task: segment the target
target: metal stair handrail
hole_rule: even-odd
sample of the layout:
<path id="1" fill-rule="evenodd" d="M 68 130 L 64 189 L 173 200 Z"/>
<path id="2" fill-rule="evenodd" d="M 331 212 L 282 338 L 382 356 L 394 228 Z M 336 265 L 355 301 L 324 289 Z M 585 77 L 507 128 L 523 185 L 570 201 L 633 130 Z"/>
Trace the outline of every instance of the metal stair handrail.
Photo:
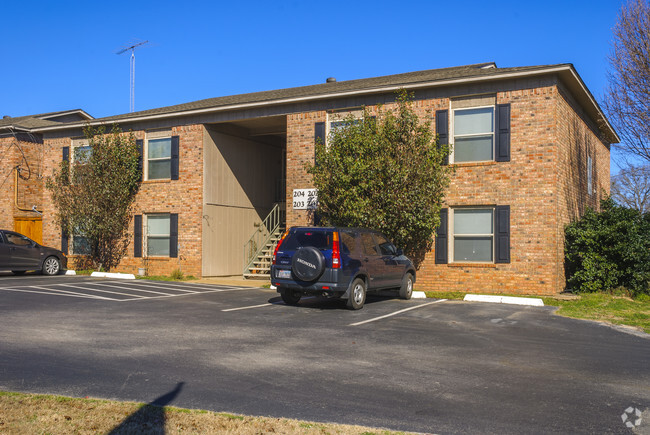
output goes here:
<path id="1" fill-rule="evenodd" d="M 266 247 L 273 236 L 282 225 L 284 218 L 284 203 L 274 203 L 273 208 L 258 227 L 250 238 L 244 245 L 244 265 L 243 274 L 247 274 L 256 259 Z"/>

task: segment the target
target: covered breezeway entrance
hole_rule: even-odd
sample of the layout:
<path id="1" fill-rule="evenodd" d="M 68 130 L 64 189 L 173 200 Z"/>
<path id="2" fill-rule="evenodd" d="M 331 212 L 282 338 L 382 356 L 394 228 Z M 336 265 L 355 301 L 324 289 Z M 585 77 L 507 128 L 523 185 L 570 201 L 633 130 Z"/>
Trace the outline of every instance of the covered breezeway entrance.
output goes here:
<path id="1" fill-rule="evenodd" d="M 202 227 L 202 276 L 222 276 L 241 275 L 245 268 L 255 275 L 265 275 L 259 267 L 265 262 L 256 258 L 259 252 L 264 250 L 264 245 L 269 238 L 266 218 L 272 210 L 278 217 L 284 209 L 286 178 L 286 116 L 270 116 L 251 119 L 205 125 L 204 140 L 204 191 Z M 275 217 L 273 225 L 284 225 L 284 212 L 281 219 Z"/>

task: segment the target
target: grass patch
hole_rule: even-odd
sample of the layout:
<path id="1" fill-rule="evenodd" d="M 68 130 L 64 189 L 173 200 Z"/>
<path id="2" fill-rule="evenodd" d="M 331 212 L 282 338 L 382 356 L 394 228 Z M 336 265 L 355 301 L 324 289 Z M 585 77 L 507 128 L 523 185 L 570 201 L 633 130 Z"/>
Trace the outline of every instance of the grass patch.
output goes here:
<path id="1" fill-rule="evenodd" d="M 91 275 L 91 274 L 96 271 L 93 269 L 85 269 L 81 270 L 75 270 L 76 275 Z"/>
<path id="2" fill-rule="evenodd" d="M 461 300 L 465 297 L 466 293 L 464 292 L 444 292 L 424 291 L 427 298 L 445 299 L 454 300 Z"/>
<path id="3" fill-rule="evenodd" d="M 558 306 L 557 314 L 567 317 L 608 322 L 613 324 L 631 326 L 650 333 L 650 295 L 641 295 L 635 299 L 627 297 L 601 293 L 585 293 L 574 297 L 542 297 L 530 295 L 499 294 L 495 296 L 510 296 L 536 298 L 541 298 L 546 306 Z M 425 291 L 427 298 L 462 300 L 467 293 L 463 292 L 443 292 Z"/>
<path id="4" fill-rule="evenodd" d="M 542 298 L 546 305 L 559 306 L 558 314 L 568 317 L 609 322 L 618 325 L 625 325 L 634 327 L 650 333 L 650 298 L 646 296 L 633 299 L 600 293 L 589 293 L 580 295 L 580 297 L 574 300 L 561 300 L 550 298 Z"/>
<path id="5" fill-rule="evenodd" d="M 242 434 L 279 433 L 321 434 L 401 434 L 405 432 L 394 432 L 358 426 L 308 422 L 295 420 L 261 417 L 255 417 L 199 410 L 193 410 L 171 407 L 161 407 L 131 402 L 121 402 L 97 399 L 80 399 L 49 395 L 40 395 L 5 392 L 0 392 L 0 433 L 16 434 L 31 433 L 83 434 L 109 433 L 118 434 L 151 433 L 219 433 Z"/>

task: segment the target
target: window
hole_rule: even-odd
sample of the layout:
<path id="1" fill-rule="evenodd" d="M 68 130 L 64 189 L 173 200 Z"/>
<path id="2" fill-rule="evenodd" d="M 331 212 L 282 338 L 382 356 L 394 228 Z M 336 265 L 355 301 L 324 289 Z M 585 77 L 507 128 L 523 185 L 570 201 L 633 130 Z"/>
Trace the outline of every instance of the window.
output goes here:
<path id="1" fill-rule="evenodd" d="M 590 156 L 588 156 L 587 167 L 587 185 L 588 193 L 591 195 L 593 192 L 593 185 L 592 181 L 593 173 L 593 167 L 592 160 Z"/>
<path id="2" fill-rule="evenodd" d="M 453 112 L 453 163 L 480 161 L 489 161 L 494 160 L 494 106 L 488 107 L 479 107 L 463 109 L 455 109 Z"/>
<path id="3" fill-rule="evenodd" d="M 147 256 L 170 256 L 170 214 L 152 214 L 146 216 L 146 248 Z"/>
<path id="4" fill-rule="evenodd" d="M 357 232 L 343 230 L 340 232 L 341 240 L 341 252 L 346 254 L 350 254 L 351 252 L 356 251 L 356 244 Z"/>
<path id="5" fill-rule="evenodd" d="M 349 125 L 359 124 L 363 118 L 364 113 L 362 109 L 355 109 L 353 110 L 348 110 L 330 113 L 328 114 L 327 121 L 327 126 L 326 137 L 329 137 L 331 133 L 342 129 Z"/>
<path id="6" fill-rule="evenodd" d="M 452 229 L 451 246 L 454 262 L 492 262 L 494 249 L 494 208 L 457 208 L 452 210 Z"/>
<path id="7" fill-rule="evenodd" d="M 170 136 L 165 138 L 148 139 L 147 143 L 146 160 L 146 179 L 152 180 L 159 179 L 171 179 L 172 141 Z"/>
<path id="8" fill-rule="evenodd" d="M 375 237 L 382 256 L 395 255 L 397 250 L 384 236 L 379 234 L 375 234 Z"/>
<path id="9" fill-rule="evenodd" d="M 92 150 L 91 146 L 87 145 L 82 146 L 73 146 L 73 161 L 82 164 L 87 163 L 90 158 L 90 153 L 91 155 Z"/>
<path id="10" fill-rule="evenodd" d="M 361 234 L 361 238 L 364 254 L 370 256 L 374 256 L 379 255 L 375 241 L 371 233 L 363 232 Z"/>
<path id="11" fill-rule="evenodd" d="M 25 236 L 16 233 L 6 232 L 5 231 L 5 236 L 8 244 L 11 244 L 19 246 L 31 246 L 34 242 L 30 239 Z"/>
<path id="12" fill-rule="evenodd" d="M 86 237 L 78 235 L 74 235 L 72 238 L 72 255 L 90 255 L 91 253 L 90 243 Z"/>
<path id="13" fill-rule="evenodd" d="M 88 163 L 92 150 L 88 138 L 73 138 L 71 141 L 71 146 L 72 156 L 71 163 L 76 163 L 83 164 Z"/>

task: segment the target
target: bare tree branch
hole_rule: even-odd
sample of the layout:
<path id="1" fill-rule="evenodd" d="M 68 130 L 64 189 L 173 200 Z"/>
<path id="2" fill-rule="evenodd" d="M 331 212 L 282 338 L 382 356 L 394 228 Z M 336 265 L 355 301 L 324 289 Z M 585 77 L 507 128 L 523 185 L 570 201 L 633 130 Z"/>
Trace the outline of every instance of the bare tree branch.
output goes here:
<path id="1" fill-rule="evenodd" d="M 613 30 L 614 39 L 611 53 L 609 57 L 610 69 L 608 73 L 609 85 L 606 91 L 604 105 L 612 122 L 616 128 L 622 140 L 619 146 L 622 150 L 650 162 L 650 5 L 647 0 L 631 0 L 622 8 L 617 24 Z"/>
<path id="2" fill-rule="evenodd" d="M 642 167 L 638 167 L 632 166 L 622 171 L 617 175 L 612 177 L 611 193 L 611 197 L 619 204 L 626 207 L 636 209 L 642 213 L 646 213 L 650 212 L 650 164 Z"/>

